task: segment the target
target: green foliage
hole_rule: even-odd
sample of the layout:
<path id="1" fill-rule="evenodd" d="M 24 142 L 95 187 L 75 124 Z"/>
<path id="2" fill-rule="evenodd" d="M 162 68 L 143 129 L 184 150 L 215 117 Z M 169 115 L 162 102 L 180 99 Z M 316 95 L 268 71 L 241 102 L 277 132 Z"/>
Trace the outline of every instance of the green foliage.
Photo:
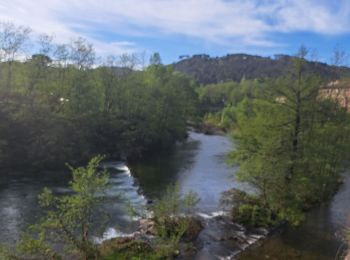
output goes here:
<path id="1" fill-rule="evenodd" d="M 119 244 L 113 239 L 105 242 L 100 248 L 101 254 L 101 259 L 106 260 L 126 259 L 135 260 L 143 259 L 152 260 L 165 259 L 165 257 L 159 252 L 154 249 L 147 243 L 143 241 L 133 240 L 129 240 L 131 241 L 125 243 Z"/>
<path id="2" fill-rule="evenodd" d="M 0 167 L 27 166 L 58 168 L 66 162 L 76 166 L 97 154 L 105 154 L 113 158 L 138 157 L 149 151 L 169 146 L 186 136 L 186 122 L 195 114 L 197 97 L 195 92 L 196 84 L 188 78 L 170 68 L 160 64 L 159 57 L 155 56 L 157 64 L 137 72 L 127 67 L 133 59 L 123 56 L 118 63 L 110 63 L 93 69 L 95 55 L 92 45 L 82 39 L 76 39 L 69 45 L 50 45 L 52 51 L 35 54 L 25 62 L 11 61 L 11 86 L 8 85 L 7 75 L 8 61 L 0 62 L 0 118 L 2 123 L 0 127 Z M 20 163 L 16 158 L 21 158 Z"/>
<path id="3" fill-rule="evenodd" d="M 232 189 L 223 193 L 221 198 L 221 202 L 223 206 L 227 206 L 231 208 L 231 217 L 234 222 L 243 224 L 249 227 L 263 227 L 267 228 L 276 225 L 280 221 L 273 211 L 268 208 L 268 207 L 259 196 L 253 194 L 249 194 L 241 190 L 236 189 Z"/>
<path id="4" fill-rule="evenodd" d="M 214 84 L 200 87 L 197 91 L 199 98 L 199 105 L 202 113 L 204 113 L 204 117 L 203 121 L 205 125 L 215 127 L 223 130 L 228 131 L 236 127 L 236 107 L 243 99 L 253 99 L 259 96 L 265 87 L 265 82 L 261 80 L 242 80 L 240 83 L 230 82 Z"/>
<path id="5" fill-rule="evenodd" d="M 276 214 L 279 219 L 284 219 L 297 226 L 303 218 L 303 211 L 311 206 L 322 202 L 334 193 L 339 184 L 340 174 L 349 150 L 349 114 L 335 103 L 319 96 L 319 87 L 321 83 L 316 77 L 302 74 L 303 60 L 296 59 L 296 67 L 295 74 L 288 78 L 271 81 L 260 95 L 255 99 L 244 99 L 238 106 L 235 112 L 237 123 L 237 127 L 234 133 L 234 140 L 237 149 L 231 155 L 232 160 L 240 165 L 237 175 L 239 180 L 248 183 L 253 186 L 264 206 Z M 252 217 L 261 209 L 250 205 L 239 208 L 239 214 Z"/>
<path id="6" fill-rule="evenodd" d="M 98 213 L 98 205 L 101 203 L 103 191 L 107 188 L 108 180 L 107 172 L 98 170 L 99 164 L 103 157 L 97 156 L 92 158 L 86 167 L 80 167 L 75 169 L 70 167 L 74 179 L 69 184 L 72 194 L 63 196 L 56 196 L 47 188 L 40 194 L 39 199 L 41 207 L 47 210 L 46 216 L 37 224 L 32 227 L 29 232 L 23 235 L 18 246 L 18 251 L 21 257 L 25 257 L 29 256 L 38 259 L 61 259 L 63 256 L 56 252 L 52 243 L 60 243 L 65 246 L 69 254 L 74 254 L 84 259 L 96 259 L 99 254 L 98 249 L 92 240 L 91 230 L 94 224 L 101 227 L 103 219 L 103 213 Z"/>
<path id="7" fill-rule="evenodd" d="M 233 220 L 248 226 L 256 227 L 266 227 L 268 223 L 267 224 L 268 215 L 266 214 L 265 213 L 263 209 L 257 205 L 252 205 L 247 204 L 243 205 L 239 206 L 241 207 L 235 208 L 232 212 L 232 216 Z"/>
<path id="8" fill-rule="evenodd" d="M 153 209 L 154 213 L 156 219 L 161 219 L 166 218 L 171 215 L 174 215 L 179 212 L 181 200 L 180 189 L 178 184 L 174 185 L 169 185 L 167 188 L 163 197 L 153 205 Z"/>
<path id="9" fill-rule="evenodd" d="M 92 158 L 86 167 L 70 168 L 73 176 L 69 186 L 72 191 L 70 195 L 56 196 L 50 189 L 45 189 L 39 196 L 40 206 L 47 210 L 46 214 L 38 223 L 34 225 L 23 235 L 14 252 L 7 248 L 1 248 L 0 255 L 5 259 L 49 259 L 53 260 L 69 258 L 78 259 L 170 259 L 179 248 L 180 239 L 186 239 L 190 240 L 197 236 L 202 227 L 198 221 L 188 217 L 178 216 L 182 212 L 192 212 L 192 208 L 198 203 L 198 197 L 193 191 L 181 197 L 178 185 L 169 186 L 165 195 L 154 207 L 155 212 L 156 236 L 153 241 L 146 241 L 129 238 L 120 238 L 112 239 L 98 245 L 93 242 L 92 229 L 98 227 L 104 229 L 104 215 L 99 206 L 103 198 L 103 193 L 108 184 L 108 177 L 106 171 L 99 171 L 99 165 L 103 157 L 97 156 Z"/>
<path id="10" fill-rule="evenodd" d="M 52 260 L 57 259 L 62 259 L 62 257 L 53 250 L 47 242 L 46 237 L 45 231 L 43 230 L 34 230 L 34 228 L 32 228 L 34 232 L 37 231 L 38 233 L 36 237 L 31 236 L 33 235 L 27 234 L 23 234 L 19 243 L 16 249 L 17 253 L 11 254 L 11 257 L 16 258 L 15 255 L 19 255 L 18 259 L 19 258 L 27 258 L 44 259 L 48 259 Z"/>
<path id="11" fill-rule="evenodd" d="M 236 108 L 232 106 L 226 106 L 226 107 L 221 110 L 221 111 L 214 113 L 206 113 L 203 119 L 203 124 L 208 126 L 215 127 L 216 127 L 226 132 L 227 132 L 235 128 L 236 118 Z"/>
<path id="12" fill-rule="evenodd" d="M 100 259 L 147 259 L 152 260 L 169 259 L 173 259 L 177 252 L 179 252 L 179 242 L 188 242 L 196 238 L 202 228 L 201 223 L 190 216 L 179 215 L 184 212 L 191 213 L 193 208 L 198 203 L 198 197 L 195 193 L 191 192 L 181 196 L 178 185 L 169 185 L 163 198 L 158 201 L 153 205 L 154 217 L 148 221 L 155 222 L 154 239 L 145 241 L 132 238 L 116 238 L 103 242 L 99 247 Z"/>
<path id="13" fill-rule="evenodd" d="M 0 259 L 7 260 L 16 260 L 15 254 L 7 247 L 0 245 Z"/>
<path id="14" fill-rule="evenodd" d="M 158 201 L 157 201 L 153 207 L 155 224 L 157 242 L 157 245 L 162 245 L 159 250 L 163 250 L 163 255 L 171 256 L 178 248 L 180 240 L 186 236 L 190 237 L 193 236 L 192 231 L 198 234 L 198 228 L 200 231 L 201 227 L 196 228 L 197 224 L 191 217 L 178 216 L 182 212 L 191 213 L 193 209 L 199 200 L 197 194 L 190 192 L 182 196 L 178 185 L 171 185 L 168 186 L 164 196 Z"/>
<path id="15" fill-rule="evenodd" d="M 162 198 L 154 204 L 152 208 L 154 212 L 154 218 L 159 219 L 167 218 L 170 216 L 174 216 L 182 212 L 186 212 L 190 213 L 199 201 L 198 195 L 195 192 L 191 191 L 181 196 L 180 190 L 180 186 L 177 184 L 173 185 L 169 185 L 166 190 Z"/>
<path id="16" fill-rule="evenodd" d="M 187 214 L 192 214 L 195 207 L 198 203 L 200 199 L 197 194 L 198 193 L 192 192 L 194 191 L 190 191 L 184 195 L 182 199 L 184 210 Z"/>

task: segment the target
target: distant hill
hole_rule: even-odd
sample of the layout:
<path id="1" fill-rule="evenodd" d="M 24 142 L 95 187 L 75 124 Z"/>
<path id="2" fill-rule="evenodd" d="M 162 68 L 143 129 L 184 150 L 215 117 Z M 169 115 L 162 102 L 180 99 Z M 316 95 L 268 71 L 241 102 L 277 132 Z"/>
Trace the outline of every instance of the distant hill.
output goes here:
<path id="1" fill-rule="evenodd" d="M 217 57 L 213 58 L 208 55 L 200 54 L 202 55 L 194 55 L 173 64 L 173 65 L 176 70 L 189 75 L 202 84 L 207 84 L 223 82 L 232 80 L 235 81 L 239 81 L 243 78 L 247 79 L 266 78 L 274 78 L 286 75 L 290 72 L 293 62 L 293 57 L 286 55 L 277 55 L 273 58 L 249 55 L 247 54 L 232 54 L 221 57 Z M 350 77 L 350 68 L 346 67 L 331 66 L 325 63 L 308 61 L 307 62 L 305 67 L 307 72 L 315 73 L 326 79 L 335 80 L 344 77 Z"/>

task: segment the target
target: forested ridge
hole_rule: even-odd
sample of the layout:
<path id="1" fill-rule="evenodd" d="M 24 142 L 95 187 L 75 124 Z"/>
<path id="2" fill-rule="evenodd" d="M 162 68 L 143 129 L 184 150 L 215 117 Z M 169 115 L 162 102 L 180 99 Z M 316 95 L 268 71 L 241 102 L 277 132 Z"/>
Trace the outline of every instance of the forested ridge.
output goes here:
<path id="1" fill-rule="evenodd" d="M 204 55 L 194 55 L 173 64 L 175 69 L 192 77 L 202 84 L 212 84 L 226 82 L 230 81 L 239 82 L 243 79 L 259 79 L 285 77 L 292 73 L 291 68 L 293 64 L 293 56 L 285 55 L 276 55 L 272 58 L 246 54 L 231 54 L 221 57 L 211 57 L 208 55 L 202 54 Z M 316 74 L 324 79 L 331 80 L 338 79 L 345 76 L 350 76 L 350 71 L 349 67 L 329 65 L 325 63 L 314 61 L 306 61 L 304 69 L 309 73 Z"/>
<path id="2" fill-rule="evenodd" d="M 195 98 L 195 82 L 168 67 L 162 65 L 159 55 L 154 55 L 149 66 L 141 70 L 141 64 L 135 55 L 110 56 L 102 60 L 97 58 L 93 46 L 80 37 L 67 44 L 54 44 L 52 36 L 44 35 L 34 38 L 30 37 L 31 29 L 7 23 L 0 23 L 0 46 L 1 52 L 0 75 L 0 167 L 14 167 L 27 165 L 54 168 L 64 166 L 65 162 L 74 163 L 84 162 L 97 154 L 104 154 L 111 158 L 120 159 L 130 157 L 138 157 L 149 151 L 167 146 L 186 137 L 186 121 L 193 115 Z"/>

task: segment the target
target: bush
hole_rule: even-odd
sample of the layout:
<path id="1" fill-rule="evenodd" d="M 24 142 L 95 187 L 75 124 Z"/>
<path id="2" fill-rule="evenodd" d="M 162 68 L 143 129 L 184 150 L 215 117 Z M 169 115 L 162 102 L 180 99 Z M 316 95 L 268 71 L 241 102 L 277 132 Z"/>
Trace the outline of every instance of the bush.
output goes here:
<path id="1" fill-rule="evenodd" d="M 233 221 L 244 225 L 251 228 L 263 227 L 267 228 L 275 225 L 279 222 L 276 214 L 264 204 L 262 200 L 258 196 L 249 194 L 243 191 L 236 189 L 232 189 L 223 193 L 221 199 L 221 203 L 225 206 L 229 206 L 231 209 L 231 216 Z"/>
<path id="2" fill-rule="evenodd" d="M 99 254 L 98 248 L 93 242 L 92 224 L 97 224 L 102 228 L 105 214 L 98 209 L 103 199 L 101 195 L 108 186 L 108 176 L 106 171 L 99 171 L 99 164 L 104 157 L 100 156 L 93 157 L 86 167 L 73 168 L 69 167 L 72 172 L 72 181 L 68 184 L 73 193 L 62 196 L 54 195 L 52 191 L 46 188 L 39 196 L 39 202 L 42 208 L 46 211 L 46 215 L 37 223 L 29 228 L 27 232 L 23 234 L 19 242 L 16 246 L 16 250 L 12 259 L 62 259 L 68 256 L 74 255 L 76 259 L 94 259 L 98 258 Z M 63 246 L 61 250 L 57 250 L 57 245 Z"/>
<path id="3" fill-rule="evenodd" d="M 165 254 L 171 255 L 175 252 L 179 250 L 179 244 L 181 240 L 189 241 L 196 238 L 202 228 L 201 224 L 189 216 L 180 216 L 181 213 L 185 212 L 190 214 L 199 200 L 198 196 L 194 192 L 190 192 L 187 194 L 182 196 L 178 185 L 173 185 L 168 187 L 163 198 L 156 202 L 153 207 L 154 215 L 155 229 L 157 246 L 159 246 L 159 250 L 163 250 Z"/>
<path id="4" fill-rule="evenodd" d="M 119 239 L 113 239 L 104 242 L 100 248 L 101 255 L 103 260 L 126 259 L 161 259 L 161 257 L 157 257 L 157 254 L 153 248 L 147 243 L 143 241 L 131 239 L 122 241 Z"/>
<path id="5" fill-rule="evenodd" d="M 241 223 L 249 227 L 268 227 L 272 226 L 276 224 L 276 221 L 273 216 L 273 213 L 269 210 L 259 205 L 245 204 L 247 205 L 242 205 L 238 207 L 233 207 L 232 212 L 232 217 L 235 222 Z"/>

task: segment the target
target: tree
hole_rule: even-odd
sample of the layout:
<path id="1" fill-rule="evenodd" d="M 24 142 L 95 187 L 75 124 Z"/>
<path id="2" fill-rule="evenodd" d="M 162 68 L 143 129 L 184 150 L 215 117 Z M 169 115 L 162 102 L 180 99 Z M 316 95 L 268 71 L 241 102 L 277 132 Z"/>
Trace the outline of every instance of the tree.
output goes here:
<path id="1" fill-rule="evenodd" d="M 0 65 L 0 71 L 4 84 L 0 84 L 1 90 L 0 111 L 6 120 L 2 120 L 0 145 L 2 153 L 1 166 L 17 164 L 15 158 L 21 157 L 23 165 L 39 168 L 54 168 L 61 167 L 63 163 L 80 164 L 95 154 L 105 154 L 114 158 L 136 157 L 141 156 L 147 151 L 170 145 L 186 136 L 186 122 L 193 115 L 196 96 L 194 90 L 196 86 L 190 79 L 174 71 L 171 67 L 160 65 L 141 70 L 133 70 L 140 68 L 139 60 L 136 54 L 124 55 L 118 59 L 112 56 L 101 66 L 96 67 L 94 47 L 81 37 L 68 44 L 52 45 L 52 36 L 40 34 L 39 39 L 34 39 L 35 53 L 29 49 L 31 58 L 23 62 L 14 61 L 12 67 L 12 86 L 10 90 L 6 84 L 8 63 L 4 58 Z M 17 53 L 22 55 L 23 48 Z"/>
<path id="2" fill-rule="evenodd" d="M 117 58 L 113 56 L 108 56 L 106 60 L 105 65 L 101 68 L 102 86 L 104 93 L 103 110 L 106 114 L 111 113 L 115 102 L 114 98 L 116 97 L 116 93 L 113 93 L 116 91 L 119 77 L 116 71 Z"/>
<path id="3" fill-rule="evenodd" d="M 331 58 L 331 64 L 335 66 L 346 66 L 348 62 L 348 58 L 349 58 L 345 50 L 341 49 L 339 46 L 337 46 L 334 48 L 333 55 Z"/>
<path id="4" fill-rule="evenodd" d="M 131 71 L 135 69 L 135 68 L 138 64 L 139 63 L 137 55 L 133 53 L 132 54 L 124 53 L 119 57 L 119 63 L 121 67 L 125 69 L 125 72 L 129 72 L 127 74 L 131 72 Z"/>
<path id="5" fill-rule="evenodd" d="M 108 176 L 106 171 L 100 171 L 98 168 L 103 157 L 98 156 L 91 159 L 86 167 L 73 168 L 69 166 L 72 172 L 73 179 L 69 185 L 73 193 L 69 195 L 61 196 L 56 196 L 49 189 L 45 189 L 39 196 L 40 205 L 47 210 L 47 214 L 41 221 L 41 222 L 33 227 L 35 237 L 29 234 L 25 235 L 19 245 L 19 249 L 23 256 L 29 255 L 38 259 L 54 258 L 59 255 L 51 244 L 53 242 L 59 242 L 64 244 L 71 253 L 78 253 L 82 259 L 97 259 L 98 255 L 98 251 L 92 240 L 92 227 L 103 220 L 103 214 L 98 213 L 98 206 L 101 202 L 103 193 L 108 184 Z"/>
<path id="6" fill-rule="evenodd" d="M 11 88 L 12 78 L 12 65 L 20 51 L 22 51 L 31 31 L 31 29 L 27 27 L 21 26 L 17 26 L 12 23 L 6 22 L 0 22 L 0 49 L 1 61 L 5 61 L 8 65 L 8 69 L 6 85 L 9 89 Z"/>
<path id="7" fill-rule="evenodd" d="M 37 54 L 32 55 L 32 61 L 34 62 L 37 72 L 41 78 L 45 79 L 46 80 L 49 74 L 48 72 L 47 74 L 47 68 L 50 63 L 52 63 L 51 54 L 53 50 L 54 46 L 52 43 L 53 41 L 53 36 L 46 34 L 41 34 L 38 36 L 38 40 L 39 50 Z"/>
<path id="8" fill-rule="evenodd" d="M 56 61 L 59 66 L 66 67 L 68 62 L 70 53 L 69 52 L 69 46 L 66 44 L 60 44 L 56 46 L 55 45 L 55 49 L 53 55 L 54 56 Z"/>
<path id="9" fill-rule="evenodd" d="M 190 214 L 200 199 L 196 193 L 192 191 L 182 195 L 180 192 L 179 185 L 175 184 L 167 187 L 163 197 L 153 205 L 154 217 L 154 227 L 156 235 L 156 246 L 163 245 L 164 248 L 168 257 L 172 255 L 174 251 L 178 250 L 179 246 L 179 242 L 187 236 L 194 238 L 197 236 L 202 228 L 201 224 L 194 220 L 191 215 L 185 215 Z"/>
<path id="10" fill-rule="evenodd" d="M 71 42 L 70 47 L 70 58 L 77 69 L 82 70 L 89 69 L 94 64 L 95 60 L 95 52 L 93 48 L 92 44 L 88 43 L 84 38 L 80 37 Z"/>
<path id="11" fill-rule="evenodd" d="M 52 42 L 53 42 L 54 38 L 52 35 L 45 34 L 41 34 L 38 36 L 39 52 L 39 53 L 47 56 L 51 56 L 50 55 L 53 50 L 54 46 Z"/>
<path id="12" fill-rule="evenodd" d="M 345 144 L 349 144 L 348 121 L 348 115 L 345 110 L 333 101 L 320 97 L 319 92 L 321 82 L 316 76 L 304 74 L 304 56 L 295 58 L 294 73 L 288 78 L 270 81 L 265 88 L 263 94 L 254 100 L 246 99 L 239 104 L 236 113 L 238 130 L 234 133 L 237 150 L 233 152 L 233 158 L 240 166 L 238 173 L 239 179 L 254 186 L 261 200 L 262 206 L 269 209 L 281 219 L 285 219 L 297 225 L 303 217 L 303 211 L 315 203 L 320 203 L 331 195 L 337 187 L 340 172 L 348 149 Z"/>
<path id="13" fill-rule="evenodd" d="M 151 54 L 150 61 L 151 62 L 149 62 L 151 66 L 154 65 L 161 65 L 162 63 L 160 55 L 157 51 L 156 54 L 155 52 L 152 56 Z"/>

